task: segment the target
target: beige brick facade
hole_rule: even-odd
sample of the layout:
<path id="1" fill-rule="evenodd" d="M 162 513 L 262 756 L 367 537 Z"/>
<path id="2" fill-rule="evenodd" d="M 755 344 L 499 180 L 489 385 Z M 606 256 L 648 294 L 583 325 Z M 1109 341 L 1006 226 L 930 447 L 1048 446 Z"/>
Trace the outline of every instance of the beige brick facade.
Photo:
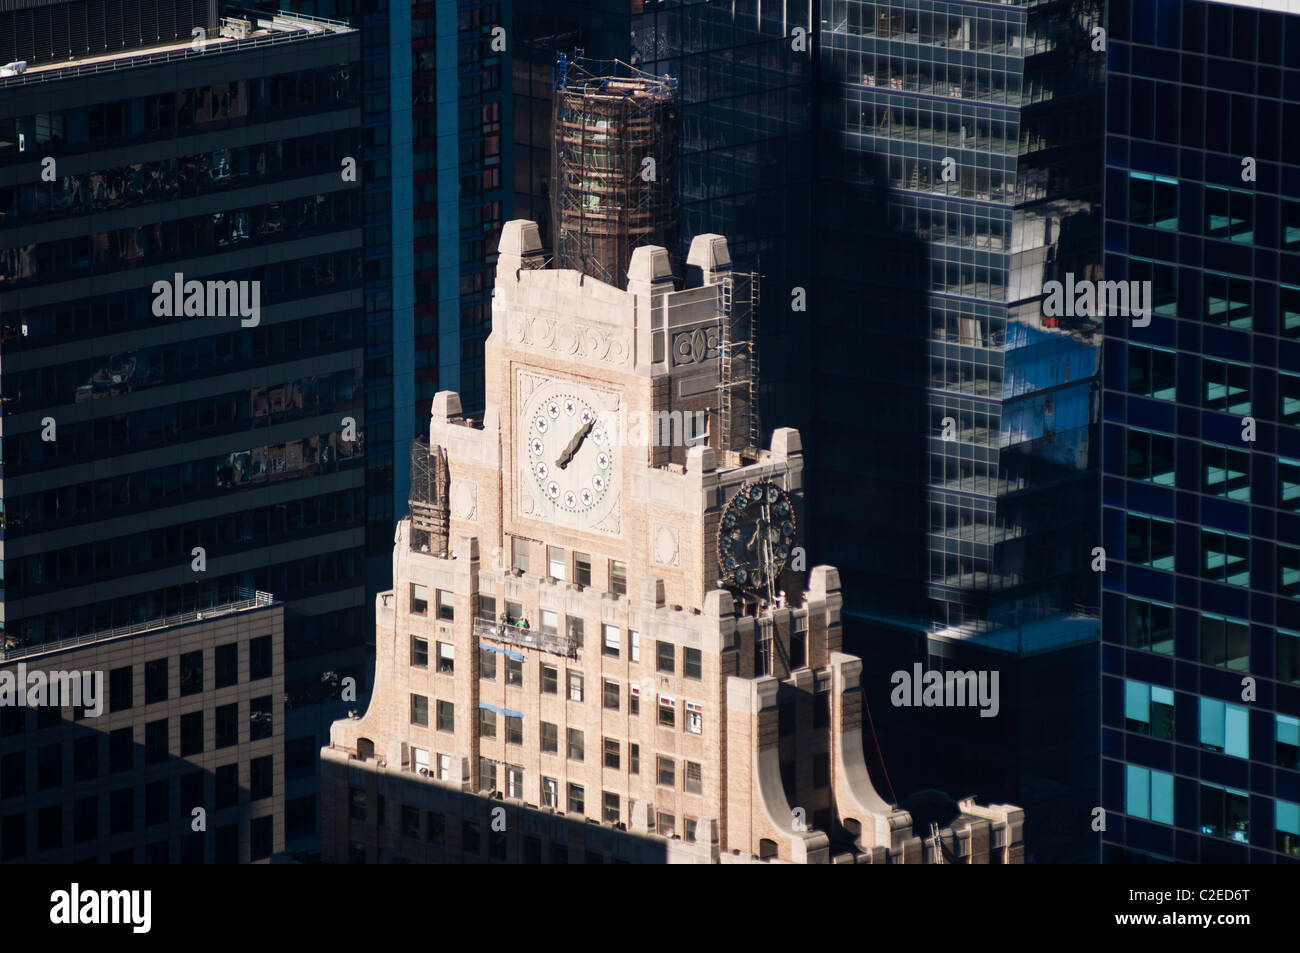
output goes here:
<path id="1" fill-rule="evenodd" d="M 322 766 L 325 860 L 634 859 L 668 862 L 921 862 L 938 857 L 932 842 L 913 836 L 911 817 L 881 800 L 868 778 L 862 751 L 860 660 L 842 653 L 839 580 L 833 567 L 806 567 L 803 551 L 795 548 L 771 590 L 723 587 L 717 554 L 719 519 L 738 491 L 755 483 L 791 502 L 795 527 L 803 506 L 803 454 L 798 432 L 778 428 L 766 449 L 730 450 L 719 426 L 719 327 L 730 260 L 721 236 L 697 237 L 689 258 L 702 283 L 677 290 L 663 249 L 637 248 L 624 291 L 571 271 L 542 269 L 535 225 L 515 221 L 503 232 L 486 361 L 487 410 L 481 420 L 463 420 L 456 394 L 441 392 L 434 401 L 427 453 L 446 452 L 447 480 L 435 505 L 398 525 L 394 550 L 394 589 L 376 600 L 376 690 L 364 716 L 334 723 Z M 1007 806 L 968 811 L 940 834 L 953 858 L 1014 862 L 1019 858 L 1022 811 Z M 707 423 L 700 437 L 670 425 L 700 412 Z M 602 832 L 582 836 L 564 827 L 577 819 Z"/>

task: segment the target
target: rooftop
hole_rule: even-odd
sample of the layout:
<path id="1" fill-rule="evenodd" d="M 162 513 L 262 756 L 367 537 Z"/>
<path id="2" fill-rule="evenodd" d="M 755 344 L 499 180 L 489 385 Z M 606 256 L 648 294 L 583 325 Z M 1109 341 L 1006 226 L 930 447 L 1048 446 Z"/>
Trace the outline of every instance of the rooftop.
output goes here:
<path id="1" fill-rule="evenodd" d="M 23 659 L 96 643 L 127 637 L 189 623 L 210 620 L 217 617 L 270 606 L 276 601 L 271 593 L 241 589 L 235 593 L 239 598 L 232 601 L 132 624 L 43 643 L 9 646 L 7 638 L 4 648 L 0 648 L 0 663 Z"/>
<path id="2" fill-rule="evenodd" d="M 13 86 L 31 85 L 89 75 L 143 67 L 305 40 L 356 31 L 345 22 L 286 12 L 265 14 L 249 10 L 244 18 L 222 18 L 220 28 L 216 35 L 209 34 L 197 50 L 192 41 L 85 56 L 66 61 L 46 63 L 16 73 L 10 68 L 0 69 L 0 89 Z"/>

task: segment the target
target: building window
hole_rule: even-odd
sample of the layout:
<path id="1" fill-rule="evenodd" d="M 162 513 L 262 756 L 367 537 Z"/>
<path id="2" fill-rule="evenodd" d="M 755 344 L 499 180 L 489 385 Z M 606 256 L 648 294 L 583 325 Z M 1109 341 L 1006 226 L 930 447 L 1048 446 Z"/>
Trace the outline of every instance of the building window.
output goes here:
<path id="1" fill-rule="evenodd" d="M 1275 802 L 1275 850 L 1291 856 L 1300 856 L 1300 804 L 1289 802 L 1280 799 Z"/>
<path id="2" fill-rule="evenodd" d="M 364 788 L 354 787 L 349 787 L 349 819 L 359 821 L 365 821 L 366 815 L 367 796 Z"/>
<path id="3" fill-rule="evenodd" d="M 251 702 L 249 740 L 254 741 L 271 737 L 273 733 L 274 716 L 272 710 L 272 695 L 254 697 Z"/>
<path id="4" fill-rule="evenodd" d="M 1127 353 L 1127 391 L 1131 394 L 1172 401 L 1176 399 L 1176 361 L 1174 352 L 1161 349 L 1156 349 L 1130 344 Z"/>
<path id="5" fill-rule="evenodd" d="M 1277 557 L 1278 561 L 1277 578 L 1278 594 L 1300 598 L 1300 549 L 1279 544 L 1277 548 Z"/>
<path id="6" fill-rule="evenodd" d="M 255 801 L 272 797 L 274 785 L 273 754 L 250 760 L 250 800 Z"/>
<path id="7" fill-rule="evenodd" d="M 702 676 L 702 661 L 701 650 L 687 647 L 683 649 L 683 676 L 690 679 L 699 680 Z"/>
<path id="8" fill-rule="evenodd" d="M 180 654 L 180 693 L 182 697 L 203 692 L 203 654 L 201 650 Z"/>
<path id="9" fill-rule="evenodd" d="M 566 616 L 566 621 L 568 637 L 571 643 L 574 648 L 582 648 L 584 645 L 584 623 L 582 618 L 573 616 Z"/>
<path id="10" fill-rule="evenodd" d="M 454 674 L 454 644 L 445 642 L 436 642 L 438 657 L 437 671 L 441 674 Z"/>
<path id="11" fill-rule="evenodd" d="M 1300 685 L 1300 634 L 1278 629 L 1275 636 L 1276 664 L 1277 678 L 1282 681 Z"/>
<path id="12" fill-rule="evenodd" d="M 656 819 L 656 833 L 665 837 L 673 837 L 675 830 L 675 819 L 674 815 L 662 812 L 657 812 Z"/>
<path id="13" fill-rule="evenodd" d="M 574 814 L 583 815 L 585 811 L 585 792 L 582 786 L 570 783 L 568 786 L 568 812 Z"/>
<path id="14" fill-rule="evenodd" d="M 566 577 L 565 552 L 564 548 L 553 546 L 547 546 L 548 562 L 548 575 L 559 581 L 564 581 Z"/>
<path id="15" fill-rule="evenodd" d="M 629 715 L 635 716 L 639 715 L 640 687 L 634 684 L 629 686 L 629 702 L 628 707 Z"/>
<path id="16" fill-rule="evenodd" d="M 497 723 L 496 712 L 486 708 L 479 708 L 480 718 L 479 732 L 481 738 L 492 739 L 497 738 Z"/>
<path id="17" fill-rule="evenodd" d="M 1206 185 L 1205 189 L 1204 226 L 1204 237 L 1237 242 L 1252 243 L 1254 230 L 1253 195 L 1248 192 Z"/>
<path id="18" fill-rule="evenodd" d="M 428 716 L 428 697 L 421 695 L 412 693 L 410 696 L 410 723 L 415 725 L 428 726 L 429 721 Z"/>
<path id="19" fill-rule="evenodd" d="M 1173 611 L 1171 606 L 1129 598 L 1126 601 L 1126 643 L 1129 647 L 1151 651 L 1159 654 L 1172 655 L 1174 650 L 1173 627 Z"/>
<path id="20" fill-rule="evenodd" d="M 1126 765 L 1126 813 L 1131 816 L 1173 825 L 1173 775 L 1132 765 Z"/>
<path id="21" fill-rule="evenodd" d="M 416 667 L 427 668 L 429 659 L 428 640 L 411 634 L 410 655 L 410 662 L 411 666 Z"/>
<path id="22" fill-rule="evenodd" d="M 591 586 L 591 577 L 592 569 L 591 558 L 589 554 L 578 552 L 574 552 L 574 581 L 585 588 Z"/>
<path id="23" fill-rule="evenodd" d="M 145 703 L 150 704 L 166 701 L 168 697 L 168 658 L 161 658 L 145 663 Z"/>
<path id="24" fill-rule="evenodd" d="M 580 762 L 584 760 L 585 753 L 584 744 L 584 734 L 581 730 L 570 728 L 567 731 L 567 755 L 568 759 Z"/>
<path id="25" fill-rule="evenodd" d="M 478 617 L 488 621 L 496 621 L 496 599 L 494 595 L 486 593 L 480 593 L 478 596 Z"/>
<path id="26" fill-rule="evenodd" d="M 1279 307 L 1278 332 L 1280 336 L 1294 340 L 1300 339 L 1300 287 L 1284 285 L 1278 285 Z"/>
<path id="27" fill-rule="evenodd" d="M 496 678 L 496 652 L 486 648 L 480 647 L 479 654 L 480 667 L 479 676 L 482 679 L 493 680 Z"/>
<path id="28" fill-rule="evenodd" d="M 603 820 L 607 823 L 615 824 L 620 822 L 620 799 L 618 794 L 609 792 L 603 792 Z"/>
<path id="29" fill-rule="evenodd" d="M 1173 739 L 1174 715 L 1174 695 L 1171 689 L 1130 680 L 1125 680 L 1125 714 L 1127 730 L 1167 740 Z"/>
<path id="30" fill-rule="evenodd" d="M 557 725 L 543 721 L 540 724 L 540 739 L 541 749 L 543 752 L 558 753 L 558 730 Z"/>
<path id="31" fill-rule="evenodd" d="M 113 712 L 130 709 L 133 704 L 133 687 L 132 666 L 127 666 L 111 670 L 109 677 L 109 711 Z"/>
<path id="32" fill-rule="evenodd" d="M 689 817 L 683 817 L 683 839 L 688 842 L 695 842 L 697 837 L 697 820 Z"/>
<path id="33" fill-rule="evenodd" d="M 1200 742 L 1202 746 L 1235 757 L 1245 759 L 1249 758 L 1249 716 L 1246 708 L 1201 696 L 1200 701 Z"/>
<path id="34" fill-rule="evenodd" d="M 639 744 L 629 742 L 628 748 L 629 774 L 639 775 Z"/>
<path id="35" fill-rule="evenodd" d="M 626 595 L 627 591 L 627 572 L 625 563 L 615 560 L 611 560 L 609 565 L 610 583 L 610 592 L 616 595 Z"/>
<path id="36" fill-rule="evenodd" d="M 671 788 L 675 787 L 675 763 L 673 759 L 660 756 L 656 757 L 657 769 L 657 784 Z"/>
<path id="37" fill-rule="evenodd" d="M 449 781 L 453 780 L 452 770 L 453 762 L 452 756 L 447 754 L 438 754 L 438 776 L 439 780 Z"/>
<path id="38" fill-rule="evenodd" d="M 226 645 L 217 646 L 215 650 L 215 688 L 222 688 L 237 684 L 238 678 L 238 644 L 233 642 Z"/>
<path id="39" fill-rule="evenodd" d="M 610 680 L 603 680 L 603 706 L 605 709 L 617 711 L 620 707 L 619 703 L 620 687 L 618 683 Z"/>
<path id="40" fill-rule="evenodd" d="M 607 624 L 602 625 L 603 655 L 613 657 L 618 657 L 620 653 L 620 632 L 619 627 Z"/>
<path id="41" fill-rule="evenodd" d="M 1130 427 L 1127 434 L 1126 474 L 1129 478 L 1153 482 L 1160 485 L 1173 486 L 1175 482 L 1174 459 L 1174 439 L 1167 435 L 1152 433 Z"/>
<path id="42" fill-rule="evenodd" d="M 1178 185 L 1177 180 L 1140 172 L 1129 171 L 1129 221 L 1133 224 L 1175 230 L 1178 225 Z"/>
<path id="43" fill-rule="evenodd" d="M 1280 225 L 1280 244 L 1282 249 L 1290 251 L 1300 251 L 1300 201 L 1283 200 L 1281 204 Z"/>
<path id="44" fill-rule="evenodd" d="M 1250 586 L 1249 561 L 1249 538 L 1226 533 L 1202 529 L 1200 533 L 1201 545 L 1201 574 L 1203 578 L 1223 581 L 1231 585 Z"/>
<path id="45" fill-rule="evenodd" d="M 662 727 L 675 728 L 675 713 L 676 701 L 672 697 L 663 695 L 658 695 L 658 725 Z"/>
<path id="46" fill-rule="evenodd" d="M 401 805 L 401 832 L 403 836 L 411 838 L 419 838 L 419 809 L 406 805 Z"/>
<path id="47" fill-rule="evenodd" d="M 582 672 L 574 670 L 568 670 L 568 700 L 581 703 L 584 699 L 584 676 Z"/>
<path id="48" fill-rule="evenodd" d="M 417 773 L 423 775 L 429 775 L 430 769 L 429 750 L 417 747 L 411 748 L 412 754 L 413 770 Z"/>
<path id="49" fill-rule="evenodd" d="M 497 788 L 496 764 L 491 760 L 484 758 L 479 758 L 479 790 L 489 792 L 495 792 Z"/>
<path id="50" fill-rule="evenodd" d="M 1174 570 L 1174 522 L 1131 514 L 1126 515 L 1126 560 L 1130 563 L 1166 570 Z"/>
<path id="51" fill-rule="evenodd" d="M 439 589 L 437 591 L 438 610 L 437 619 L 444 621 L 454 621 L 454 594 L 449 591 Z"/>
<path id="52" fill-rule="evenodd" d="M 1202 406 L 1207 409 L 1238 415 L 1247 415 L 1251 413 L 1250 366 L 1211 359 L 1202 359 Z"/>
<path id="53" fill-rule="evenodd" d="M 515 658 L 511 656 L 506 656 L 506 684 L 513 686 L 523 686 L 523 660 L 519 658 Z"/>
<path id="54" fill-rule="evenodd" d="M 462 853 L 477 855 L 481 852 L 481 834 L 479 822 L 463 818 L 462 823 L 461 848 Z"/>
<path id="55" fill-rule="evenodd" d="M 629 634 L 630 654 L 630 658 L 633 663 L 639 663 L 641 660 L 640 647 L 640 637 L 638 632 L 630 631 Z"/>
<path id="56" fill-rule="evenodd" d="M 557 667 L 543 664 L 541 667 L 541 692 L 549 694 L 558 694 L 558 672 Z"/>
<path id="57" fill-rule="evenodd" d="M 412 614 L 428 615 L 428 590 L 426 586 L 412 583 L 410 586 L 410 602 L 411 606 L 410 610 Z"/>
<path id="58" fill-rule="evenodd" d="M 239 729 L 238 702 L 217 707 L 215 713 L 215 748 L 222 748 L 237 745 L 239 740 Z"/>
<path id="59" fill-rule="evenodd" d="M 684 764 L 684 792 L 691 794 L 702 794 L 702 765 L 696 762 L 686 761 Z"/>
<path id="60" fill-rule="evenodd" d="M 1249 628 L 1246 623 L 1221 617 L 1202 615 L 1200 625 L 1200 659 L 1202 663 L 1244 672 L 1249 671 Z"/>
<path id="61" fill-rule="evenodd" d="M 522 766 L 512 765 L 508 765 L 506 769 L 506 796 L 511 798 L 522 799 L 523 795 L 524 781 L 524 772 Z"/>
<path id="62" fill-rule="evenodd" d="M 529 572 L 529 541 L 516 537 L 512 537 L 512 554 L 514 567 L 517 571 L 525 573 Z"/>
<path id="63" fill-rule="evenodd" d="M 603 747 L 604 767 L 612 769 L 620 769 L 620 744 L 617 740 L 608 738 L 603 738 Z"/>
<path id="64" fill-rule="evenodd" d="M 1202 834 L 1219 837 L 1226 837 L 1238 842 L 1249 843 L 1249 797 L 1246 792 L 1213 784 L 1200 783 L 1200 828 Z"/>
<path id="65" fill-rule="evenodd" d="M 698 703 L 688 701 L 686 704 L 686 730 L 692 733 L 698 734 L 702 733 L 702 706 Z"/>
<path id="66" fill-rule="evenodd" d="M 1164 317 L 1174 317 L 1177 310 L 1177 270 L 1171 264 L 1133 258 L 1129 261 L 1129 271 L 1128 278 L 1132 281 L 1150 282 L 1150 298 L 1146 303 L 1150 309 L 1151 314 Z M 1119 304 L 1122 308 L 1122 297 Z"/>
<path id="67" fill-rule="evenodd" d="M 250 680 L 257 680 L 270 677 L 272 673 L 273 662 L 272 657 L 272 640 L 270 636 L 264 636 L 249 640 L 250 672 Z"/>
<path id="68" fill-rule="evenodd" d="M 1236 500 L 1249 501 L 1250 495 L 1249 453 L 1232 450 L 1211 444 L 1201 444 L 1201 489 L 1204 493 L 1221 496 Z"/>
<path id="69" fill-rule="evenodd" d="M 1278 375 L 1279 398 L 1279 421 L 1284 424 L 1293 425 L 1300 424 L 1300 376 L 1282 373 Z"/>
<path id="70" fill-rule="evenodd" d="M 554 611 L 544 609 L 540 611 L 541 629 L 543 636 L 556 636 L 558 633 L 558 614 Z"/>
<path id="71" fill-rule="evenodd" d="M 1203 279 L 1203 303 L 1202 320 L 1209 324 L 1249 330 L 1252 326 L 1251 279 L 1205 272 Z"/>
<path id="72" fill-rule="evenodd" d="M 541 777 L 541 796 L 542 804 L 547 807 L 553 809 L 558 809 L 558 782 L 555 778 Z"/>
<path id="73" fill-rule="evenodd" d="M 507 744 L 518 745 L 523 745 L 523 721 L 522 716 L 506 715 L 506 740 Z"/>
<path id="74" fill-rule="evenodd" d="M 661 641 L 656 641 L 656 669 L 660 672 L 670 674 L 674 673 L 675 669 L 675 659 L 674 646 L 672 643 Z"/>
<path id="75" fill-rule="evenodd" d="M 450 701 L 438 700 L 436 704 L 437 730 L 450 732 L 454 732 L 454 703 Z"/>
<path id="76" fill-rule="evenodd" d="M 426 815 L 426 839 L 429 843 L 440 845 L 445 844 L 446 818 L 444 814 L 427 810 Z"/>
<path id="77" fill-rule="evenodd" d="M 1300 718 L 1275 714 L 1275 762 L 1279 766 L 1295 770 L 1300 764 Z"/>
<path id="78" fill-rule="evenodd" d="M 202 753 L 204 746 L 203 728 L 204 720 L 202 710 L 181 715 L 181 756 L 187 756 Z"/>

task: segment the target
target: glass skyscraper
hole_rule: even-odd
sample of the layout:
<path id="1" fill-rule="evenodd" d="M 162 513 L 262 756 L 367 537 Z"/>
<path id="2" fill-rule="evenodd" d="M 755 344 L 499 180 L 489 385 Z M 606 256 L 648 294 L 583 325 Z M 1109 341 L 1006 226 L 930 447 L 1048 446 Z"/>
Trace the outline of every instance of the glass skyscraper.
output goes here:
<path id="1" fill-rule="evenodd" d="M 876 613 L 925 618 L 936 626 L 981 629 L 1020 624 L 1094 601 L 1081 528 L 1093 522 L 1096 329 L 1090 319 L 1043 316 L 1043 284 L 1053 279 L 1093 277 L 1097 265 L 1102 56 L 1090 50 L 1090 30 L 1099 23 L 1099 2 L 872 2 L 821 0 L 819 102 L 821 113 L 817 208 L 822 294 L 814 313 L 817 440 L 825 456 L 820 492 L 823 552 Z"/>
<path id="2" fill-rule="evenodd" d="M 1283 14 L 1283 3 L 1241 4 L 1192 0 L 1112 0 L 1109 13 L 1105 218 L 1105 277 L 1151 281 L 1155 307 L 1148 326 L 1120 317 L 1106 318 L 1104 354 L 1103 493 L 1103 753 L 1104 860 L 1114 862 L 1272 863 L 1300 858 L 1300 135 L 1300 13 Z"/>
<path id="3" fill-rule="evenodd" d="M 182 38 L 180 48 L 160 53 L 155 26 L 130 19 L 122 36 L 91 36 L 92 49 L 118 52 L 90 65 L 66 53 L 86 48 L 72 8 L 54 21 L 75 29 L 42 31 L 45 47 L 27 49 L 28 71 L 0 80 L 0 353 L 3 442 L 0 617 L 7 645 L 32 647 L 235 600 L 245 590 L 266 590 L 285 603 L 283 749 L 275 758 L 286 779 L 286 843 L 292 849 L 315 836 L 318 734 L 345 706 L 321 685 L 363 673 L 366 414 L 362 402 L 361 192 L 342 172 L 341 157 L 359 155 L 358 33 L 340 22 L 247 17 L 247 37 L 210 35 L 192 48 L 182 15 L 163 17 Z M 157 282 L 240 282 L 256 314 L 211 311 L 211 287 L 198 311 L 161 308 Z"/>

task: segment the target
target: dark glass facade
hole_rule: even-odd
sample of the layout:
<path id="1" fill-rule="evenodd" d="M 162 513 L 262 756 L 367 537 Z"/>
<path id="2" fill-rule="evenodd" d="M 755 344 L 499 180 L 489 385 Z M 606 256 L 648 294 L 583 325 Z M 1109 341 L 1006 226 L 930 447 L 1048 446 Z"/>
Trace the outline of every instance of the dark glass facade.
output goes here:
<path id="1" fill-rule="evenodd" d="M 364 678 L 362 659 L 368 602 L 364 582 L 366 416 L 362 398 L 363 334 L 360 188 L 340 175 L 341 157 L 360 155 L 356 31 L 278 37 L 270 57 L 252 41 L 214 41 L 178 62 L 131 64 L 104 75 L 34 73 L 0 80 L 0 386 L 3 390 L 3 622 L 9 645 L 46 643 L 232 600 L 241 590 L 268 590 L 285 603 L 284 759 L 290 796 L 311 794 L 320 733 L 342 704 L 321 679 Z M 257 314 L 206 310 L 167 316 L 156 285 L 179 274 L 187 281 L 241 283 L 246 305 L 257 287 Z"/>
<path id="2" fill-rule="evenodd" d="M 1103 859 L 1112 862 L 1273 863 L 1300 860 L 1300 350 L 1300 88 L 1300 16 L 1219 3 L 1111 0 L 1109 24 L 1105 218 L 1106 277 L 1152 280 L 1157 305 L 1148 326 L 1106 318 L 1103 379 L 1103 538 L 1108 560 L 1103 579 Z"/>
<path id="3" fill-rule="evenodd" d="M 827 456 L 818 492 L 821 525 L 840 527 L 818 540 L 874 612 L 927 618 L 938 627 L 998 628 L 1095 601 L 1081 530 L 1093 522 L 1096 337 L 1090 321 L 1042 316 L 1043 284 L 1071 273 L 1094 278 L 1097 258 L 1102 61 L 1089 47 L 1089 32 L 1100 16 L 1099 3 L 870 2 L 821 0 L 818 200 L 822 304 L 814 308 L 817 438 L 810 442 Z"/>

